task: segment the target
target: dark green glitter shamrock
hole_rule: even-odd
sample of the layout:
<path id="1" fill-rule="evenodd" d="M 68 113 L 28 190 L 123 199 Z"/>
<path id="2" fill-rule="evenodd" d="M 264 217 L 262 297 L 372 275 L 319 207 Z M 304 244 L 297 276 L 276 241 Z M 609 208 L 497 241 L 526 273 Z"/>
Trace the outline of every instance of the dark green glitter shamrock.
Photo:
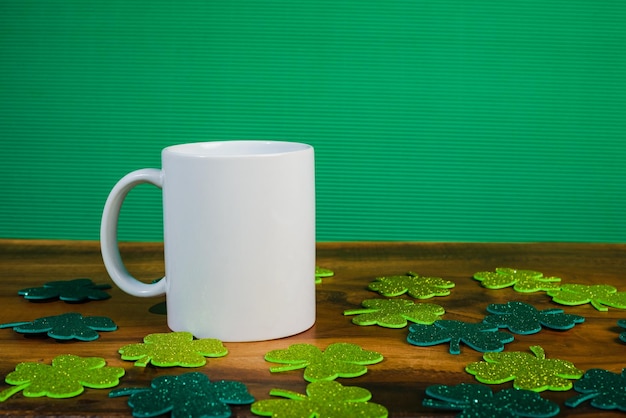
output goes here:
<path id="1" fill-rule="evenodd" d="M 421 277 L 411 271 L 403 276 L 391 276 L 379 277 L 368 285 L 369 289 L 382 295 L 390 297 L 397 296 L 407 293 L 412 297 L 420 299 L 425 299 L 437 296 L 446 296 L 450 294 L 450 289 L 456 285 L 453 282 L 436 277 Z"/>
<path id="2" fill-rule="evenodd" d="M 515 291 L 525 293 L 550 290 L 559 288 L 561 279 L 556 277 L 546 277 L 540 272 L 529 270 L 521 270 L 510 268 L 496 268 L 495 272 L 484 271 L 475 273 L 473 278 L 481 282 L 484 287 L 491 289 L 500 289 L 512 286 Z"/>
<path id="3" fill-rule="evenodd" d="M 459 417 L 485 418 L 500 417 L 551 417 L 557 415 L 561 409 L 555 402 L 542 398 L 537 392 L 510 388 L 501 390 L 494 394 L 489 387 L 483 385 L 462 383 L 454 386 L 440 385 L 429 386 L 426 390 L 426 395 L 436 399 L 423 399 L 423 406 L 448 410 L 463 410 Z"/>
<path id="4" fill-rule="evenodd" d="M 344 315 L 358 315 L 351 320 L 355 325 L 377 325 L 390 328 L 403 328 L 408 324 L 407 320 L 417 323 L 427 324 L 431 324 L 446 312 L 440 305 L 429 303 L 416 303 L 410 300 L 404 299 L 369 299 L 362 302 L 363 308 L 348 310 L 344 311 Z"/>
<path id="5" fill-rule="evenodd" d="M 622 328 L 626 328 L 626 320 L 624 319 L 620 319 L 622 320 L 618 320 L 617 324 Z M 621 341 L 626 342 L 626 331 L 621 333 L 620 332 L 619 338 Z"/>
<path id="6" fill-rule="evenodd" d="M 584 322 L 584 318 L 577 315 L 565 314 L 562 309 L 549 309 L 540 311 L 531 305 L 521 302 L 514 301 L 503 304 L 492 304 L 487 307 L 487 311 L 493 314 L 485 317 L 484 322 L 501 328 L 507 328 L 512 332 L 516 334 L 533 334 L 538 332 L 542 329 L 542 325 L 549 328 L 564 330 L 572 328 L 575 324 Z"/>
<path id="7" fill-rule="evenodd" d="M 153 417 L 168 413 L 175 417 L 231 417 L 231 410 L 229 405 L 243 405 L 252 403 L 254 399 L 243 383 L 235 381 L 227 381 L 223 380 L 212 382 L 201 372 L 190 372 L 178 376 L 166 375 L 153 379 L 149 388 L 123 388 L 114 390 L 109 393 L 110 398 L 130 395 L 128 403 L 133 410 L 133 417 Z"/>
<path id="8" fill-rule="evenodd" d="M 113 331 L 117 329 L 117 325 L 108 317 L 94 316 L 85 317 L 78 313 L 66 313 L 59 315 L 39 318 L 33 321 L 17 322 L 4 324 L 0 324 L 0 328 L 12 328 L 17 332 L 26 334 L 41 333 L 46 333 L 49 337 L 61 340 L 77 339 L 83 341 L 91 341 L 96 339 L 100 336 L 97 331 Z"/>
<path id="9" fill-rule="evenodd" d="M 613 373 L 609 371 L 601 369 L 588 369 L 582 378 L 574 383 L 574 389 L 582 394 L 564 401 L 566 406 L 575 407 L 588 400 L 592 399 L 591 406 L 601 409 L 610 410 L 615 409 L 626 412 L 626 369 L 622 369 L 621 374 Z"/>
<path id="10" fill-rule="evenodd" d="M 54 281 L 46 283 L 41 287 L 26 288 L 18 291 L 18 295 L 24 296 L 25 299 L 32 300 L 41 300 L 57 298 L 67 302 L 77 302 L 89 300 L 102 300 L 110 298 L 110 295 L 102 290 L 112 288 L 107 284 L 94 284 L 91 279 L 85 278 L 63 281 Z"/>
<path id="11" fill-rule="evenodd" d="M 569 284 L 565 284 L 559 288 L 547 292 L 548 295 L 552 297 L 554 302 L 566 305 L 580 305 L 590 303 L 595 308 L 600 311 L 608 311 L 608 306 L 621 309 L 626 309 L 626 292 L 618 292 L 616 288 L 610 285 L 603 284 L 597 285 Z"/>
<path id="12" fill-rule="evenodd" d="M 430 346 L 450 342 L 449 352 L 452 354 L 460 354 L 460 343 L 463 342 L 476 351 L 483 352 L 491 351 L 495 352 L 504 350 L 504 344 L 512 342 L 514 338 L 511 334 L 504 332 L 498 330 L 498 327 L 481 322 L 479 323 L 470 323 L 454 320 L 437 320 L 432 325 L 412 324 L 409 328 L 409 332 L 407 340 L 410 344 L 421 346 Z"/>

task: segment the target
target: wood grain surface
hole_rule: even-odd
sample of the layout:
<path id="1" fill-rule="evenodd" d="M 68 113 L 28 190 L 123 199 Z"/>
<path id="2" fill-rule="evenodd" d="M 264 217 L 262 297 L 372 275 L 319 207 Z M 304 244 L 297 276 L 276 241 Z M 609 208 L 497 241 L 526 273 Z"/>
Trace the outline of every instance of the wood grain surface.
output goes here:
<path id="1" fill-rule="evenodd" d="M 148 334 L 167 331 L 164 298 L 138 298 L 129 296 L 113 285 L 110 299 L 85 303 L 66 303 L 61 301 L 31 302 L 17 295 L 18 290 L 51 281 L 88 277 L 98 283 L 112 283 L 104 269 L 97 242 L 0 240 L 0 324 L 71 312 L 111 317 L 120 328 L 114 332 L 101 332 L 99 339 L 91 342 L 69 341 L 61 342 L 46 337 L 22 335 L 10 329 L 0 329 L 0 391 L 10 386 L 2 381 L 22 361 L 48 363 L 59 354 L 103 357 L 110 366 L 122 367 L 127 371 L 119 387 L 147 386 L 154 377 L 200 370 L 213 380 L 241 380 L 257 400 L 270 398 L 269 389 L 282 388 L 303 393 L 306 386 L 301 370 L 271 374 L 263 355 L 270 350 L 286 348 L 293 343 L 311 343 L 322 349 L 335 342 L 351 342 L 383 354 L 385 360 L 369 367 L 368 373 L 357 378 L 337 380 L 344 385 L 364 387 L 372 393 L 372 402 L 385 405 L 391 417 L 454 416 L 456 412 L 429 409 L 422 406 L 426 387 L 436 384 L 476 383 L 475 378 L 464 371 L 466 364 L 483 359 L 481 354 L 462 344 L 460 355 L 449 354 L 447 344 L 430 347 L 415 347 L 406 342 L 408 330 L 354 325 L 344 311 L 359 307 L 364 299 L 382 297 L 366 288 L 377 276 L 401 274 L 411 271 L 423 276 L 438 276 L 456 283 L 449 296 L 427 300 L 445 307 L 445 319 L 480 321 L 488 304 L 519 300 L 541 309 L 560 307 L 567 312 L 584 316 L 586 321 L 567 331 L 543 330 L 535 335 L 515 335 L 515 341 L 506 346 L 505 351 L 527 351 L 531 345 L 542 345 L 548 358 L 559 358 L 573 362 L 579 369 L 601 368 L 618 373 L 626 366 L 626 344 L 619 340 L 618 320 L 626 317 L 626 310 L 609 308 L 608 312 L 599 312 L 590 305 L 568 307 L 556 304 L 543 292 L 523 294 L 510 289 L 487 290 L 471 277 L 476 272 L 508 267 L 541 271 L 544 275 L 562 277 L 563 283 L 610 284 L 626 292 L 626 245 L 546 243 L 526 244 L 430 243 L 318 243 L 317 264 L 334 271 L 335 275 L 317 286 L 317 322 L 312 329 L 290 338 L 256 343 L 224 343 L 230 354 L 221 358 L 210 358 L 205 366 L 199 369 L 139 367 L 120 359 L 118 349 L 123 345 L 139 342 Z M 109 389 L 86 389 L 82 395 L 68 399 L 26 398 L 19 393 L 0 404 L 0 416 L 131 416 L 126 397 L 108 398 Z M 163 276 L 163 250 L 161 244 L 127 243 L 121 245 L 122 256 L 130 272 L 144 282 Z M 620 416 L 615 412 L 598 410 L 586 405 L 571 409 L 562 403 L 577 392 L 542 392 L 561 406 L 560 416 Z M 233 417 L 252 417 L 249 406 L 233 406 Z M 494 391 L 513 385 L 492 385 Z"/>

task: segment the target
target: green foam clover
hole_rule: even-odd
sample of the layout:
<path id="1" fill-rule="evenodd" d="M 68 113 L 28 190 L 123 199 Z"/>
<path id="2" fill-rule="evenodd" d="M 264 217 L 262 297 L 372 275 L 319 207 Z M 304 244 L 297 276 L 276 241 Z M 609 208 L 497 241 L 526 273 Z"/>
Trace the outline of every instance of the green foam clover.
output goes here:
<path id="1" fill-rule="evenodd" d="M 208 338 L 196 340 L 190 332 L 171 332 L 150 334 L 143 338 L 143 343 L 134 343 L 122 347 L 118 350 L 123 360 L 136 361 L 134 366 L 145 367 L 148 363 L 160 367 L 200 367 L 206 364 L 206 357 L 224 357 L 228 352 L 220 340 Z"/>
<path id="2" fill-rule="evenodd" d="M 545 291 L 560 288 L 560 283 L 561 279 L 557 277 L 544 277 L 541 272 L 530 270 L 521 270 L 510 268 L 496 268 L 495 272 L 484 271 L 475 273 L 473 278 L 481 282 L 484 287 L 490 289 L 500 289 L 512 286 L 515 291 L 524 293 L 528 293 L 540 291 Z"/>
<path id="3" fill-rule="evenodd" d="M 334 276 L 334 272 L 331 270 L 317 266 L 316 265 L 315 274 L 315 283 L 318 284 L 322 283 L 322 279 L 325 278 Z"/>
<path id="4" fill-rule="evenodd" d="M 416 303 L 410 300 L 402 299 L 369 299 L 362 301 L 363 308 L 348 310 L 344 311 L 344 315 L 359 315 L 351 319 L 354 324 L 363 326 L 374 325 L 391 328 L 402 328 L 408 325 L 408 321 L 424 324 L 431 324 L 440 318 L 445 312 L 444 308 L 439 305 L 430 303 Z"/>
<path id="5" fill-rule="evenodd" d="M 604 284 L 594 285 L 572 284 L 564 284 L 558 289 L 551 290 L 547 292 L 554 302 L 570 306 L 591 303 L 592 306 L 599 311 L 608 311 L 608 307 L 626 309 L 626 292 L 618 292 L 616 288 L 610 285 Z"/>
<path id="6" fill-rule="evenodd" d="M 90 300 L 103 300 L 112 297 L 107 293 L 102 290 L 112 288 L 107 284 L 95 284 L 91 279 L 85 278 L 79 278 L 71 280 L 46 282 L 43 286 L 22 289 L 18 291 L 18 295 L 22 296 L 28 300 L 42 300 L 58 298 L 63 301 L 70 302 L 78 302 Z"/>
<path id="7" fill-rule="evenodd" d="M 572 388 L 572 381 L 583 377 L 583 371 L 576 368 L 571 362 L 563 360 L 546 358 L 543 348 L 539 346 L 531 346 L 530 350 L 534 355 L 524 352 L 490 352 L 483 355 L 484 361 L 470 363 L 466 367 L 466 371 L 474 376 L 479 382 L 489 384 L 500 384 L 512 380 L 515 388 L 539 392 L 547 390 L 556 391 L 566 391 Z"/>
<path id="8" fill-rule="evenodd" d="M 368 402 L 371 398 L 371 393 L 364 388 L 344 386 L 334 381 L 319 381 L 308 384 L 306 390 L 306 395 L 282 389 L 271 389 L 270 395 L 283 397 L 287 399 L 272 399 L 256 401 L 251 405 L 251 411 L 257 415 L 279 418 L 328 417 L 387 418 L 388 412 L 385 407 L 376 403 Z"/>
<path id="9" fill-rule="evenodd" d="M 119 380 L 125 373 L 123 368 L 106 366 L 105 360 L 98 357 L 80 357 L 75 355 L 67 354 L 55 357 L 50 365 L 32 362 L 26 362 L 18 364 L 13 372 L 9 373 L 5 379 L 6 383 L 16 386 L 0 392 L 0 401 L 4 401 L 14 394 L 22 390 L 25 397 L 34 397 L 67 398 L 77 396 L 83 392 L 85 387 L 98 389 L 109 388 L 119 384 Z"/>
<path id="10" fill-rule="evenodd" d="M 26 334 L 45 333 L 52 338 L 60 340 L 65 340 L 76 339 L 82 341 L 92 341 L 100 337 L 98 331 L 115 331 L 118 327 L 110 318 L 98 316 L 91 316 L 85 317 L 78 313 L 66 313 L 59 315 L 39 318 L 32 321 L 16 322 L 12 323 L 0 324 L 0 329 L 5 328 L 12 328 L 17 332 Z"/>
<path id="11" fill-rule="evenodd" d="M 578 315 L 567 314 L 561 309 L 555 309 L 537 310 L 534 306 L 518 301 L 514 301 L 504 304 L 490 304 L 486 310 L 492 314 L 485 317 L 484 322 L 502 328 L 507 328 L 512 332 L 516 334 L 533 334 L 541 331 L 542 326 L 559 330 L 565 330 L 573 328 L 576 324 L 584 322 L 585 318 Z"/>
<path id="12" fill-rule="evenodd" d="M 581 394 L 565 401 L 565 405 L 574 408 L 586 401 L 591 400 L 591 405 L 596 408 L 607 410 L 618 410 L 626 412 L 626 368 L 619 374 L 602 369 L 588 369 L 582 378 L 574 383 L 574 389 Z"/>
<path id="13" fill-rule="evenodd" d="M 309 382 L 324 380 L 333 380 L 339 377 L 346 378 L 361 376 L 367 372 L 367 365 L 375 364 L 383 360 L 383 356 L 379 352 L 365 350 L 356 344 L 348 343 L 332 343 L 323 351 L 311 344 L 294 344 L 285 349 L 273 350 L 265 354 L 265 360 L 271 362 L 285 364 L 284 366 L 276 366 L 270 367 L 270 372 L 284 372 L 304 368 L 304 379 Z"/>
<path id="14" fill-rule="evenodd" d="M 450 289 L 456 285 L 453 282 L 436 277 L 419 277 L 416 273 L 410 272 L 403 276 L 388 276 L 378 277 L 368 285 L 368 289 L 376 292 L 384 296 L 390 297 L 399 296 L 408 293 L 411 297 L 419 299 L 426 299 L 438 296 L 446 296 L 450 294 Z"/>
<path id="15" fill-rule="evenodd" d="M 458 416 L 477 418 L 508 417 L 532 417 L 536 418 L 551 417 L 557 415 L 561 408 L 555 403 L 541 397 L 538 393 L 526 390 L 507 388 L 494 393 L 489 387 L 483 385 L 462 383 L 454 386 L 442 385 L 429 386 L 426 390 L 426 395 L 431 397 L 423 399 L 423 405 L 427 407 L 449 410 L 459 410 L 463 412 Z"/>
<path id="16" fill-rule="evenodd" d="M 252 403 L 254 399 L 243 383 L 235 381 L 228 381 L 222 380 L 211 382 L 207 376 L 199 372 L 190 372 L 178 376 L 166 375 L 153 379 L 149 388 L 123 388 L 114 390 L 109 393 L 109 397 L 117 397 L 130 395 L 128 402 L 133 411 L 133 417 L 153 417 L 168 413 L 175 417 L 229 417 L 232 413 L 230 405 L 244 405 Z"/>

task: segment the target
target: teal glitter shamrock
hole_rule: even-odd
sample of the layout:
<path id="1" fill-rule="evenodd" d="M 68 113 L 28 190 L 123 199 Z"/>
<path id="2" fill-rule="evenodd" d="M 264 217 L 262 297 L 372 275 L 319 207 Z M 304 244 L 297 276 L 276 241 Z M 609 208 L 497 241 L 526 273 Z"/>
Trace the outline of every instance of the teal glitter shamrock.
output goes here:
<path id="1" fill-rule="evenodd" d="M 551 417 L 557 415 L 561 409 L 556 403 L 543 398 L 536 392 L 518 389 L 504 389 L 494 394 L 489 387 L 483 385 L 462 383 L 454 386 L 440 385 L 429 386 L 426 390 L 426 395 L 434 399 L 427 398 L 423 400 L 423 405 L 427 407 L 449 410 L 462 410 L 460 417 L 485 418 L 500 417 Z"/>
<path id="2" fill-rule="evenodd" d="M 41 300 L 57 298 L 67 302 L 77 302 L 89 300 L 102 300 L 110 298 L 110 294 L 101 290 L 112 288 L 107 284 L 94 284 L 91 279 L 85 278 L 79 278 L 74 280 L 62 281 L 54 281 L 46 283 L 41 287 L 26 288 L 18 291 L 18 295 L 24 296 L 25 299 L 32 300 Z"/>
<path id="3" fill-rule="evenodd" d="M 622 320 L 618 320 L 617 325 L 622 328 L 626 328 L 626 320 L 624 319 L 620 319 Z M 621 341 L 626 342 L 626 331 L 621 333 L 620 332 L 619 338 Z"/>
<path id="4" fill-rule="evenodd" d="M 484 322 L 501 328 L 507 328 L 512 332 L 516 334 L 533 334 L 539 332 L 543 326 L 554 329 L 563 330 L 572 328 L 578 323 L 584 322 L 584 318 L 577 315 L 565 314 L 562 309 L 549 309 L 540 311 L 531 305 L 522 302 L 514 301 L 503 304 L 491 304 L 487 307 L 487 311 L 493 314 L 485 317 Z"/>
<path id="5" fill-rule="evenodd" d="M 229 405 L 243 405 L 252 403 L 254 399 L 243 383 L 235 381 L 228 381 L 222 380 L 211 382 L 205 374 L 198 372 L 190 372 L 178 376 L 166 375 L 153 379 L 149 388 L 123 388 L 114 390 L 109 393 L 109 397 L 117 397 L 130 395 L 128 403 L 133 410 L 133 417 L 153 417 L 168 413 L 175 417 L 230 417 L 232 412 Z"/>
<path id="6" fill-rule="evenodd" d="M 374 403 L 368 402 L 371 398 L 371 394 L 368 390 L 358 387 L 346 387 L 335 381 L 319 381 L 308 384 L 305 395 L 286 390 L 272 389 L 270 395 L 283 397 L 287 399 L 273 399 L 257 401 L 251 405 L 251 410 L 254 414 L 279 418 L 287 418 L 318 417 L 322 418 L 337 417 L 382 418 L 388 417 L 388 411 L 384 406 Z"/>
<path id="7" fill-rule="evenodd" d="M 9 384 L 17 386 L 0 392 L 0 402 L 4 401 L 14 394 L 22 390 L 25 397 L 40 397 L 47 396 L 53 398 L 67 398 L 76 396 L 82 393 L 85 387 L 100 389 L 113 387 L 119 384 L 119 380 L 125 373 L 123 368 L 106 366 L 105 360 L 98 357 L 82 357 L 67 354 L 55 357 L 50 365 L 32 362 L 19 363 L 13 372 L 6 376 L 5 381 Z"/>
<path id="8" fill-rule="evenodd" d="M 450 346 L 449 350 L 450 354 L 460 354 L 460 343 L 462 342 L 477 351 L 482 352 L 493 351 L 495 352 L 504 350 L 504 344 L 512 342 L 515 338 L 510 334 L 505 332 L 499 331 L 497 326 L 490 325 L 483 322 L 477 323 L 470 323 L 454 320 L 437 320 L 431 325 L 414 324 L 409 327 L 409 333 L 406 340 L 411 344 L 418 346 L 431 346 L 444 343 L 449 342 Z"/>
<path id="9" fill-rule="evenodd" d="M 456 285 L 453 282 L 436 277 L 421 277 L 411 271 L 403 276 L 391 276 L 379 277 L 368 285 L 369 289 L 378 293 L 384 296 L 393 297 L 408 293 L 411 297 L 419 299 L 425 299 L 437 296 L 446 296 L 450 294 L 450 289 Z"/>
<path id="10" fill-rule="evenodd" d="M 49 337 L 61 340 L 77 339 L 83 341 L 93 341 L 99 337 L 98 331 L 113 331 L 117 329 L 117 326 L 110 318 L 98 316 L 93 316 L 85 317 L 78 313 L 67 313 L 59 315 L 39 318 L 33 321 L 29 321 L 0 324 L 0 328 L 12 328 L 17 332 L 26 334 L 41 333 L 46 333 Z"/>
<path id="11" fill-rule="evenodd" d="M 351 320 L 355 325 L 377 325 L 390 328 L 403 328 L 408 324 L 407 320 L 417 323 L 427 324 L 431 324 L 446 312 L 444 308 L 439 305 L 428 303 L 416 303 L 410 300 L 402 299 L 369 299 L 362 302 L 363 308 L 348 310 L 344 311 L 344 315 L 358 315 Z"/>
<path id="12" fill-rule="evenodd" d="M 610 410 L 614 409 L 626 412 L 626 369 L 622 369 L 621 374 L 613 373 L 609 371 L 601 369 L 588 369 L 582 378 L 574 383 L 574 389 L 582 394 L 564 401 L 566 406 L 575 407 L 592 398 L 591 405 L 599 409 Z"/>
<path id="13" fill-rule="evenodd" d="M 316 265 L 315 274 L 315 283 L 318 284 L 322 283 L 322 278 L 332 277 L 335 273 L 331 270 L 317 266 Z"/>
<path id="14" fill-rule="evenodd" d="M 608 311 L 608 307 L 626 309 L 626 292 L 618 292 L 616 288 L 610 285 L 603 284 L 597 285 L 569 284 L 565 284 L 559 288 L 547 292 L 548 295 L 552 297 L 554 302 L 566 305 L 580 305 L 590 303 L 595 308 L 600 311 Z"/>
<path id="15" fill-rule="evenodd" d="M 541 272 L 530 270 L 521 270 L 510 268 L 496 268 L 495 272 L 484 271 L 475 273 L 473 278 L 481 282 L 484 287 L 491 289 L 500 289 L 512 286 L 515 291 L 526 293 L 541 291 L 545 291 L 559 288 L 561 279 L 557 277 L 544 277 Z"/>
<path id="16" fill-rule="evenodd" d="M 367 365 L 375 364 L 383 360 L 383 356 L 379 352 L 364 350 L 356 344 L 346 343 L 332 343 L 323 351 L 310 344 L 294 344 L 286 349 L 272 350 L 265 355 L 265 360 L 276 363 L 287 364 L 283 366 L 274 366 L 270 368 L 270 372 L 280 372 L 305 368 L 304 379 L 310 382 L 322 380 L 333 380 L 339 377 L 347 378 L 361 376 L 367 372 Z"/>

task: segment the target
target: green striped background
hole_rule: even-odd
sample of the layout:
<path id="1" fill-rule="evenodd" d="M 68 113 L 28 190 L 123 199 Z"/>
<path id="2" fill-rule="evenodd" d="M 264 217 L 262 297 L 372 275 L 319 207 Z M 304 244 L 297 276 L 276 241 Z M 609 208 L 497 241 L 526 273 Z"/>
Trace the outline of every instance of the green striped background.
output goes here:
<path id="1" fill-rule="evenodd" d="M 281 1 L 191 0 L 0 0 L 0 238 L 48 238 L 97 239 L 102 206 L 111 187 L 121 176 L 136 168 L 159 167 L 160 149 L 173 143 L 225 139 L 275 139 L 308 142 L 317 149 L 317 240 L 518 241 L 565 241 L 626 242 L 626 2 L 619 0 L 298 0 Z M 162 239 L 160 191 L 144 185 L 131 193 L 123 209 L 120 231 L 122 240 L 153 241 Z"/>

